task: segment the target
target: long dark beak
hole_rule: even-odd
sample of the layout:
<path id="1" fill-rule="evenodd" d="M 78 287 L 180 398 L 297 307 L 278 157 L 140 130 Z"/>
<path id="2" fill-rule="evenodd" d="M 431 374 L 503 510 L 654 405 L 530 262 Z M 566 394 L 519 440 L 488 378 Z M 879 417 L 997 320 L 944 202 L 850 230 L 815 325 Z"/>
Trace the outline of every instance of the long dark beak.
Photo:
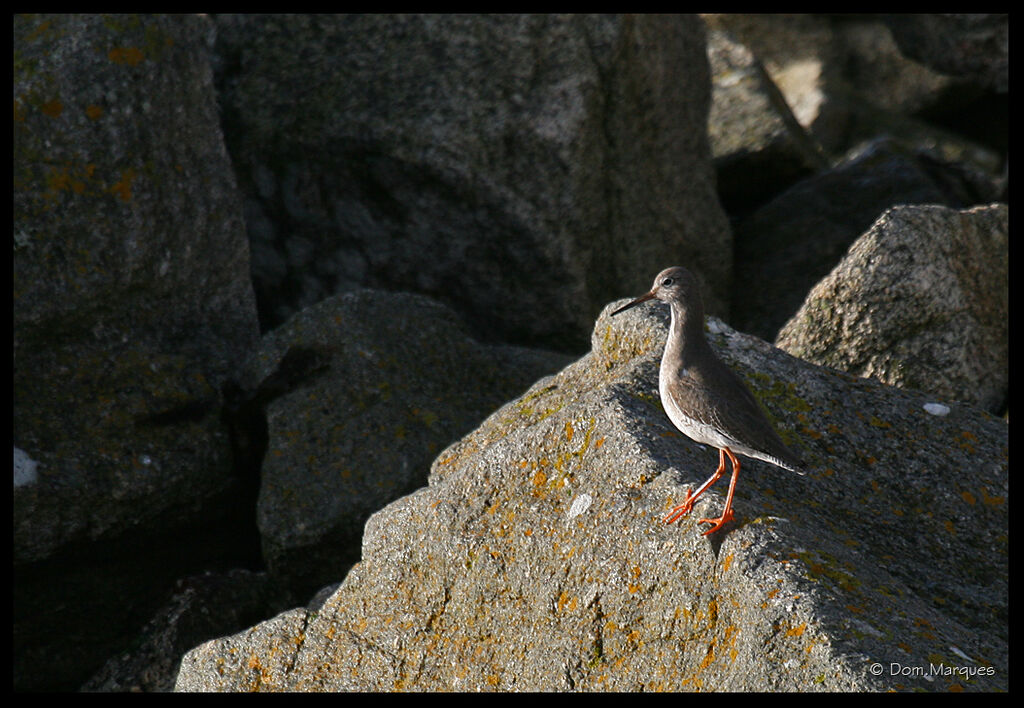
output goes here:
<path id="1" fill-rule="evenodd" d="M 649 292 L 642 296 L 611 313 L 611 317 L 617 315 L 638 305 L 654 298 L 655 296 L 653 292 Z"/>

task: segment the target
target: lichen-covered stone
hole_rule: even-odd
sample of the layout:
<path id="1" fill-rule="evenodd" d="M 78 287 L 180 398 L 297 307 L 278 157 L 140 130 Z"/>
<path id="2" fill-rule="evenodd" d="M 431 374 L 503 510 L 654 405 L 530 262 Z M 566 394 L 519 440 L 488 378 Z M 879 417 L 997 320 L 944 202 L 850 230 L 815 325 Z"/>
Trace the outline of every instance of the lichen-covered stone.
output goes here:
<path id="1" fill-rule="evenodd" d="M 812 289 L 803 305 L 781 331 L 776 344 L 793 355 L 818 364 L 877 379 L 887 384 L 929 392 L 943 399 L 963 401 L 999 415 L 1008 397 L 1009 350 L 1008 205 L 996 204 L 957 210 L 935 205 L 898 205 L 887 211 L 856 241 L 840 264 Z"/>
<path id="2" fill-rule="evenodd" d="M 931 398 L 806 364 L 712 319 L 711 344 L 744 375 L 775 419 L 782 435 L 804 455 L 811 471 L 802 477 L 756 461 L 744 461 L 736 496 L 737 521 L 714 537 L 703 537 L 696 519 L 720 508 L 723 489 L 713 491 L 678 525 L 665 526 L 660 517 L 714 469 L 716 455 L 678 435 L 658 405 L 656 370 L 664 337 L 666 313 L 651 305 L 610 320 L 607 307 L 595 326 L 592 352 L 503 407 L 435 460 L 429 485 L 375 513 L 366 526 L 361 560 L 321 608 L 285 630 L 293 641 L 260 639 L 281 623 L 202 645 L 185 656 L 177 685 L 180 690 L 247 690 L 266 687 L 293 690 L 990 690 L 1007 688 L 1008 432 L 1004 422 L 957 403 L 942 417 L 923 408 Z M 256 684 L 255 670 L 284 662 L 290 669 Z M 252 658 L 239 667 L 238 653 Z"/>

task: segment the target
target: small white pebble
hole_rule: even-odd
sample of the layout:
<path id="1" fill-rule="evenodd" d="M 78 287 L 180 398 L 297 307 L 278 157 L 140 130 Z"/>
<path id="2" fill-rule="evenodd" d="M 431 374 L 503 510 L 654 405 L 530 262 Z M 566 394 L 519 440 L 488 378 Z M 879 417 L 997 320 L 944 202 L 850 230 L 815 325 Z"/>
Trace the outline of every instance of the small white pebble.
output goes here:
<path id="1" fill-rule="evenodd" d="M 944 404 L 938 403 L 926 403 L 923 407 L 925 411 L 933 415 L 940 416 L 945 416 L 950 412 L 950 408 Z"/>
<path id="2" fill-rule="evenodd" d="M 707 326 L 710 333 L 715 334 L 720 334 L 727 331 L 728 327 L 723 322 L 716 318 L 710 317 L 707 320 Z"/>
<path id="3" fill-rule="evenodd" d="M 957 647 L 954 645 L 950 645 L 950 650 L 955 654 L 961 658 L 965 660 L 972 661 L 971 657 L 970 657 Z"/>
<path id="4" fill-rule="evenodd" d="M 34 484 L 37 480 L 37 473 L 38 463 L 34 460 L 25 452 L 17 447 L 13 447 L 13 487 L 19 487 Z"/>
<path id="5" fill-rule="evenodd" d="M 584 493 L 577 496 L 573 501 L 568 512 L 568 518 L 571 519 L 583 513 L 588 509 L 592 502 L 592 497 L 588 494 Z"/>

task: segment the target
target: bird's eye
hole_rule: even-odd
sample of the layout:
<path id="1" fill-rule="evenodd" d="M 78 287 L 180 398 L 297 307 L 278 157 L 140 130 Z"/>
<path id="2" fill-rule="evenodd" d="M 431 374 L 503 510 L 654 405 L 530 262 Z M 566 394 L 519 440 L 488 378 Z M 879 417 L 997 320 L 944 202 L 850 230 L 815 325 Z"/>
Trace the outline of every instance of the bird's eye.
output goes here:
<path id="1" fill-rule="evenodd" d="M 664 287 L 668 287 L 672 285 L 673 283 L 673 279 L 671 278 L 664 278 L 661 284 Z"/>

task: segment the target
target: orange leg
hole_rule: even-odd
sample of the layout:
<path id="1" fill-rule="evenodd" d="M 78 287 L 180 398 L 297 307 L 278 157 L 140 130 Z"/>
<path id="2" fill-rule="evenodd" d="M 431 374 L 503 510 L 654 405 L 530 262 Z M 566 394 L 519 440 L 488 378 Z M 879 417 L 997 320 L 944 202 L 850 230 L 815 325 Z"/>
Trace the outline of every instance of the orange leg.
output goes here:
<path id="1" fill-rule="evenodd" d="M 708 523 L 713 524 L 711 528 L 704 532 L 705 537 L 706 536 L 718 530 L 726 523 L 734 518 L 732 506 L 734 494 L 740 468 L 740 463 L 736 456 L 728 448 L 724 448 L 724 452 L 729 458 L 732 464 L 733 470 L 725 505 L 722 515 L 715 519 L 700 519 L 700 523 Z"/>
<path id="2" fill-rule="evenodd" d="M 716 519 L 700 519 L 700 523 L 711 523 L 712 527 L 702 535 L 708 535 L 720 529 L 724 524 L 733 519 L 732 503 L 740 467 L 739 459 L 727 448 L 722 448 L 720 452 L 720 463 L 714 474 L 694 492 L 688 492 L 686 498 L 683 503 L 675 507 L 664 519 L 664 523 L 672 523 L 691 511 L 694 504 L 699 497 L 723 475 L 726 469 L 726 456 L 732 462 L 732 475 L 725 505 L 722 516 Z"/>
<path id="3" fill-rule="evenodd" d="M 699 497 L 723 475 L 726 469 L 726 461 L 725 450 L 720 450 L 720 462 L 718 467 L 714 474 L 694 492 L 688 490 L 686 498 L 683 503 L 675 507 L 664 519 L 664 523 L 672 523 L 690 512 L 694 504 Z"/>

